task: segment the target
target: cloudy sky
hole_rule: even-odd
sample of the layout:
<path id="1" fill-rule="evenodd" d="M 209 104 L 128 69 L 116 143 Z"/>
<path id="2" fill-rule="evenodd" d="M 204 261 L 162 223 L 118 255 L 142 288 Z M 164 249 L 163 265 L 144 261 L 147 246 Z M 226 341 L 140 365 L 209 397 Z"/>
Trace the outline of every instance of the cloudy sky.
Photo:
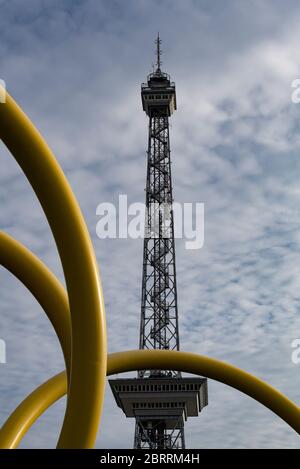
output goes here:
<path id="1" fill-rule="evenodd" d="M 181 348 L 225 360 L 262 378 L 299 403 L 300 365 L 293 364 L 291 342 L 300 336 L 300 128 L 300 106 L 291 102 L 291 81 L 300 77 L 300 5 L 296 0 L 161 0 L 0 0 L 0 78 L 5 80 L 9 91 L 37 126 L 55 153 L 71 184 L 86 218 L 101 269 L 106 305 L 110 351 L 138 348 L 142 254 L 142 240 L 99 240 L 96 235 L 96 206 L 103 201 L 117 203 L 119 194 L 127 194 L 129 202 L 144 202 L 147 134 L 147 119 L 141 108 L 140 85 L 150 71 L 154 58 L 153 40 L 159 30 L 163 41 L 163 68 L 176 81 L 178 110 L 171 120 L 172 167 L 175 199 L 179 202 L 205 202 L 205 244 L 201 250 L 186 250 L 184 240 L 176 241 Z M 38 385 L 63 368 L 63 360 L 57 339 L 45 315 L 27 290 L 5 270 L 0 270 L 0 336 L 7 343 L 7 363 L 0 365 L 0 423 L 4 421 L 17 404 Z M 206 448 L 298 448 L 299 440 L 295 432 L 276 416 L 248 397 L 222 384 L 209 381 L 209 405 L 197 419 L 190 419 L 186 426 L 187 447 Z M 0 226 L 40 256 L 63 282 L 63 275 L 56 248 L 43 213 L 27 181 L 2 143 L 0 149 Z M 107 388 L 104 416 L 96 447 L 133 447 L 133 425 L 115 405 Z M 21 448 L 55 447 L 66 404 L 63 399 L 46 413 L 23 440 Z"/>

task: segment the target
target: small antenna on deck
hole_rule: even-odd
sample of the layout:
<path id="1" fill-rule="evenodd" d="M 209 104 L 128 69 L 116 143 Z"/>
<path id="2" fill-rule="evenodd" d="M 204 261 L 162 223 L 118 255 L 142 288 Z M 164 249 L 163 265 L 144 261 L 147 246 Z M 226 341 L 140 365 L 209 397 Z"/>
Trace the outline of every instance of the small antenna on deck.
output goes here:
<path id="1" fill-rule="evenodd" d="M 156 72 L 161 73 L 161 63 L 162 65 L 161 58 L 162 52 L 161 48 L 161 44 L 162 42 L 160 38 L 159 34 L 158 32 L 157 39 L 155 40 L 156 48 Z"/>

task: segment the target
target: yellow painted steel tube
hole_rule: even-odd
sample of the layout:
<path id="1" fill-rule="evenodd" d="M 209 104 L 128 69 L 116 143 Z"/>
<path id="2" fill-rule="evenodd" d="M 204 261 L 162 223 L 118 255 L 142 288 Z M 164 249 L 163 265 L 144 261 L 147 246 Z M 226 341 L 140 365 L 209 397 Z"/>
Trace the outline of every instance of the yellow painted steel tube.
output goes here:
<path id="1" fill-rule="evenodd" d="M 108 355 L 107 370 L 107 375 L 142 369 L 170 369 L 205 376 L 230 386 L 248 395 L 271 410 L 280 417 L 300 435 L 300 407 L 277 390 L 260 379 L 230 364 L 208 357 L 186 352 L 150 350 L 133 350 Z M 41 414 L 52 404 L 66 393 L 67 381 L 65 372 L 61 372 L 40 386 L 22 402 L 5 423 L 0 431 L 0 448 L 16 448 L 22 438 Z"/>
<path id="2" fill-rule="evenodd" d="M 64 356 L 67 370 L 69 376 L 69 371 L 71 356 L 71 322 L 69 308 L 68 299 L 65 289 L 58 280 L 39 258 L 19 242 L 6 233 L 0 230 L 0 264 L 8 270 L 22 282 L 34 296 L 46 313 L 49 319 L 52 324 L 60 342 Z"/>
<path id="3" fill-rule="evenodd" d="M 91 241 L 83 217 L 74 195 L 56 159 L 38 131 L 10 96 L 6 92 L 6 102 L 0 105 L 0 137 L 17 161 L 33 188 L 43 208 L 55 239 L 63 267 L 69 299 L 72 325 L 72 345 L 71 372 L 66 413 L 58 444 L 58 448 L 89 448 L 93 447 L 98 429 L 104 398 L 107 351 L 104 303 L 97 263 Z"/>
<path id="4" fill-rule="evenodd" d="M 30 393 L 14 411 L 0 429 L 0 449 L 16 449 L 23 437 L 38 418 L 46 410 L 61 397 L 65 395 L 67 391 L 67 377 L 65 372 L 61 372 L 35 389 L 32 393 Z"/>
<path id="5" fill-rule="evenodd" d="M 204 376 L 223 383 L 232 387 L 246 394 L 262 404 L 271 410 L 285 421 L 300 434 L 300 407 L 293 402 L 273 387 L 256 377 L 232 365 L 213 358 L 186 352 L 166 351 L 139 350 L 111 354 L 108 358 L 108 373 L 112 374 L 143 369 L 170 369 Z"/>

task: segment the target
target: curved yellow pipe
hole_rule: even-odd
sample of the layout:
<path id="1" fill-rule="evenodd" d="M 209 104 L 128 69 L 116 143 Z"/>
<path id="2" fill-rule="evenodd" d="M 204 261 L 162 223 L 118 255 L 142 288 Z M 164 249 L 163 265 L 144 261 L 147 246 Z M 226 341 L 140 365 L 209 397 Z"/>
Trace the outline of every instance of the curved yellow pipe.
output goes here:
<path id="1" fill-rule="evenodd" d="M 259 402 L 279 416 L 296 431 L 300 434 L 300 407 L 298 406 L 277 390 L 258 378 L 230 364 L 208 357 L 186 352 L 150 350 L 136 350 L 117 353 L 108 355 L 107 370 L 107 375 L 142 369 L 170 369 L 205 376 L 230 386 L 246 394 Z M 11 415 L 0 430 L 0 448 L 16 448 L 22 438 L 41 414 L 52 404 L 66 393 L 67 383 L 65 372 L 61 372 L 40 386 L 23 401 Z"/>
<path id="2" fill-rule="evenodd" d="M 34 296 L 46 313 L 56 332 L 62 348 L 68 373 L 71 359 L 71 321 L 69 309 L 68 298 L 65 289 L 53 274 L 38 257 L 8 234 L 0 230 L 0 264 L 8 270 L 22 282 Z"/>
<path id="3" fill-rule="evenodd" d="M 104 303 L 96 259 L 90 238 L 81 212 L 74 195 L 56 159 L 38 131 L 10 96 L 6 92 L 6 102 L 0 105 L 0 137 L 13 155 L 32 186 L 41 204 L 53 233 L 62 263 L 68 292 L 72 325 L 72 343 L 71 372 L 66 413 L 58 444 L 58 448 L 93 448 L 96 437 L 104 399 L 107 352 Z"/>
<path id="4" fill-rule="evenodd" d="M 67 377 L 65 371 L 53 377 L 38 387 L 24 399 L 9 417 L 0 429 L 0 449 L 16 449 L 23 437 L 38 418 L 42 414 L 55 402 L 67 393 Z"/>

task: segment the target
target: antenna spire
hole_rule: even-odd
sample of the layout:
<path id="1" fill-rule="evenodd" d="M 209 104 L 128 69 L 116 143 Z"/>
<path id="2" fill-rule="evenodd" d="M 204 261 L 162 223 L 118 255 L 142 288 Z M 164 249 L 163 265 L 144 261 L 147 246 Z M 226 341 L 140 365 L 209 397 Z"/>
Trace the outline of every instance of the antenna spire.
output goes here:
<path id="1" fill-rule="evenodd" d="M 159 31 L 158 33 L 156 41 L 155 39 L 156 49 L 156 71 L 157 73 L 161 73 L 161 63 L 162 65 L 161 59 L 161 55 L 162 53 L 161 48 L 161 44 L 162 42 L 159 35 Z"/>

